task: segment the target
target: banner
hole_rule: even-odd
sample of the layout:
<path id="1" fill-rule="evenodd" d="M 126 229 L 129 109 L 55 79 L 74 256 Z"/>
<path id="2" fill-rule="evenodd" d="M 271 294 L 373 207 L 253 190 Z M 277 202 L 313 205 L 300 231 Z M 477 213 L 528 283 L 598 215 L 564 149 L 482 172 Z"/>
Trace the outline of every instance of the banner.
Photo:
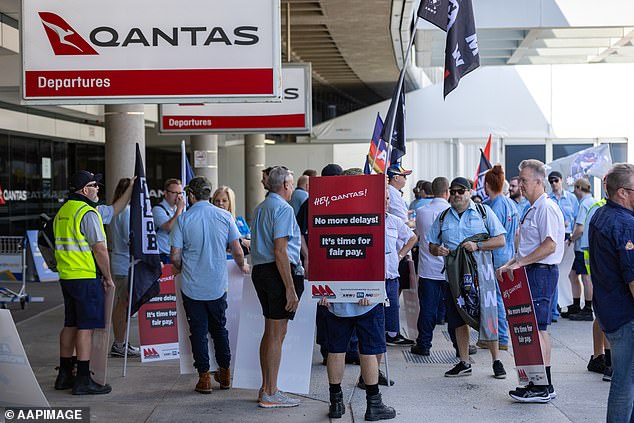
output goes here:
<path id="1" fill-rule="evenodd" d="M 575 181 L 580 178 L 593 176 L 599 178 L 603 178 L 613 165 L 609 144 L 604 144 L 597 147 L 588 148 L 556 160 L 546 164 L 547 173 L 554 171 L 559 171 L 563 176 L 562 186 L 569 189 L 571 192 Z"/>
<path id="2" fill-rule="evenodd" d="M 315 299 L 326 297 L 329 302 L 357 302 L 364 297 L 375 303 L 385 300 L 385 227 L 386 180 L 384 175 L 359 175 L 353 176 L 319 177 L 311 178 L 309 205 L 309 235 L 308 239 L 309 263 L 308 269 L 312 295 Z"/>
<path id="3" fill-rule="evenodd" d="M 0 309 L 0 407 L 49 407 L 49 403 L 43 393 L 30 365 L 29 361 L 18 333 L 10 311 L 5 309 Z"/>
<path id="4" fill-rule="evenodd" d="M 281 33 L 279 0 L 189 0 L 184 5 L 167 0 L 106 1 L 90 0 L 23 0 L 20 18 L 20 31 L 22 63 L 22 97 L 27 104 L 167 103 L 223 101 L 279 101 L 281 94 Z"/>
<path id="5" fill-rule="evenodd" d="M 532 382 L 536 385 L 548 385 L 542 353 L 537 324 L 533 306 L 533 301 L 525 270 L 523 267 L 513 272 L 513 281 L 509 278 L 507 273 L 503 273 L 503 281 L 498 281 L 505 306 L 515 362 L 520 383 L 525 384 Z"/>
<path id="6" fill-rule="evenodd" d="M 282 348 L 282 354 L 278 378 L 278 386 L 282 391 L 308 395 L 310 390 L 315 330 L 315 322 L 317 302 L 307 297 L 309 283 L 305 282 L 304 295 L 300 299 L 299 306 L 294 319 L 288 323 L 288 328 Z M 237 345 L 235 352 L 235 369 L 232 386 L 236 388 L 249 389 L 259 389 L 262 385 L 259 351 L 260 343 L 264 330 L 264 319 L 259 301 L 250 275 L 244 275 L 244 280 Z"/>
<path id="7" fill-rule="evenodd" d="M 196 104 L 167 104 L 159 106 L 160 134 L 236 133 L 310 133 L 312 126 L 312 80 L 310 64 L 286 64 L 282 65 L 282 100 L 278 103 L 245 103 L 223 104 L 216 103 Z M 195 167 L 203 167 L 195 163 Z"/>
<path id="8" fill-rule="evenodd" d="M 141 362 L 159 361 L 179 358 L 176 300 L 174 277 L 172 273 L 172 264 L 163 266 L 160 282 L 160 291 L 158 295 L 153 297 L 138 310 L 138 322 L 141 357 Z"/>

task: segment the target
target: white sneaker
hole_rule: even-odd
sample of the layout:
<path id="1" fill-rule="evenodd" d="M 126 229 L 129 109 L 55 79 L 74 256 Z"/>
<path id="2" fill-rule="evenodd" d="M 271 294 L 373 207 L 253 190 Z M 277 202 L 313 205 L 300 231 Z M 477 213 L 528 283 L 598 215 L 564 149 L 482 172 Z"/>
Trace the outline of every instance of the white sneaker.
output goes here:
<path id="1" fill-rule="evenodd" d="M 110 355 L 113 356 L 124 357 L 125 353 L 124 344 L 118 344 L 114 342 L 111 348 Z M 128 343 L 127 349 L 127 353 L 128 357 L 140 357 L 140 349 L 129 344 Z"/>
<path id="2" fill-rule="evenodd" d="M 279 389 L 275 394 L 269 395 L 264 392 L 260 401 L 258 405 L 263 408 L 271 408 L 294 407 L 299 406 L 300 400 L 289 397 L 281 391 Z"/>

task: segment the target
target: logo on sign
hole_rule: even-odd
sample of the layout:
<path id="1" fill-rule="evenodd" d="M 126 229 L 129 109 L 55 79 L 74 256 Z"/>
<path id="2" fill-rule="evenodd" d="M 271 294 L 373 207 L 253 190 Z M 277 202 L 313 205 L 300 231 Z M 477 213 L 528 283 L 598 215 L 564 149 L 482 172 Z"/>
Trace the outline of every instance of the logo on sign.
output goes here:
<path id="1" fill-rule="evenodd" d="M 527 374 L 525 370 L 521 368 L 518 368 L 517 371 L 520 382 L 528 382 L 529 379 Z"/>
<path id="2" fill-rule="evenodd" d="M 38 12 L 46 33 L 55 55 L 98 55 L 98 53 L 61 17 L 51 12 Z"/>
<path id="3" fill-rule="evenodd" d="M 160 358 L 160 354 L 153 348 L 144 348 L 143 350 L 144 358 L 147 359 L 153 359 Z"/>
<path id="4" fill-rule="evenodd" d="M 332 298 L 336 298 L 336 295 L 331 289 L 328 285 L 313 285 L 312 288 L 312 294 L 313 298 L 327 297 Z"/>

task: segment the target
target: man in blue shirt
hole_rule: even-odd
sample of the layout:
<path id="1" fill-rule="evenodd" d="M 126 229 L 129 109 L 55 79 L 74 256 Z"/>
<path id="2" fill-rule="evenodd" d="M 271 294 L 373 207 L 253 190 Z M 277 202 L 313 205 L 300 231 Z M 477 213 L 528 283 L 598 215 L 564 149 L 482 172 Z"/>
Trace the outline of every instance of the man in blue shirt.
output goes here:
<path id="1" fill-rule="evenodd" d="M 591 280 L 585 265 L 584 253 L 581 247 L 581 238 L 586 230 L 585 223 L 589 209 L 596 202 L 591 193 L 591 186 L 587 179 L 581 178 L 576 181 L 574 185 L 574 193 L 579 201 L 579 208 L 573 232 L 568 242 L 570 244 L 574 243 L 574 250 L 575 257 L 572 268 L 569 275 L 573 297 L 573 304 L 570 308 L 576 308 L 568 313 L 569 320 L 584 321 L 593 321 L 592 300 L 592 287 Z M 580 307 L 581 285 L 579 280 L 580 275 L 583 286 L 585 303 L 584 308 L 577 312 Z"/>
<path id="2" fill-rule="evenodd" d="M 308 199 L 309 195 L 308 191 L 309 189 L 309 177 L 306 175 L 301 175 L 298 179 L 296 188 L 293 193 L 291 197 L 290 204 L 293 208 L 295 214 L 296 216 L 299 211 L 300 206 Z"/>
<path id="3" fill-rule="evenodd" d="M 606 177 L 606 187 L 608 198 L 606 205 L 597 210 L 590 222 L 589 237 L 590 266 L 593 286 L 594 312 L 611 345 L 613 371 L 607 409 L 607 422 L 634 422 L 634 385 L 632 377 L 634 373 L 634 299 L 634 164 L 615 164 Z"/>
<path id="4" fill-rule="evenodd" d="M 299 406 L 299 400 L 289 397 L 277 388 L 277 380 L 281 358 L 281 351 L 289 320 L 294 318 L 304 286 L 304 272 L 300 262 L 300 231 L 292 208 L 288 203 L 293 191 L 293 172 L 284 167 L 276 166 L 270 170 L 267 182 L 269 193 L 264 201 L 255 208 L 253 215 L 251 252 L 253 264 L 252 278 L 265 318 L 265 326 L 260 348 L 260 362 L 262 373 L 262 385 L 258 397 L 259 406 L 265 408 L 290 407 Z"/>
<path id="5" fill-rule="evenodd" d="M 515 204 L 511 199 L 503 195 L 502 191 L 504 180 L 504 171 L 501 165 L 498 164 L 489 169 L 485 175 L 485 191 L 489 198 L 489 205 L 506 230 L 504 247 L 493 250 L 493 260 L 495 271 L 511 259 L 515 254 L 515 239 L 517 235 L 519 226 L 519 213 Z M 508 323 L 506 317 L 506 313 L 500 289 L 496 283 L 497 295 L 499 349 L 508 351 Z"/>
<path id="6" fill-rule="evenodd" d="M 219 369 L 213 378 L 220 383 L 220 389 L 230 389 L 230 363 L 231 357 L 226 320 L 228 279 L 226 264 L 226 250 L 230 247 L 235 263 L 247 274 L 248 269 L 239 240 L 240 234 L 230 213 L 212 205 L 209 201 L 212 193 L 211 183 L 204 177 L 194 177 L 186 188 L 190 209 L 179 216 L 170 234 L 171 255 L 174 271 L 181 273 L 183 303 L 190 329 L 190 338 L 194 360 L 194 367 L 199 371 L 199 380 L 195 388 L 197 392 L 207 394 L 212 393 L 207 332 L 211 335 L 214 344 L 215 356 Z"/>
<path id="7" fill-rule="evenodd" d="M 515 176 L 509 180 L 509 195 L 510 199 L 514 202 L 518 211 L 520 220 L 524 215 L 526 211 L 530 208 L 530 203 L 524 196 L 521 190 L 519 180 L 519 176 Z"/>
<path id="8" fill-rule="evenodd" d="M 185 205 L 185 201 L 182 195 L 182 185 L 180 180 L 173 178 L 165 181 L 164 186 L 164 198 L 160 203 L 152 208 L 153 219 L 156 230 L 157 239 L 161 261 L 165 264 L 170 264 L 170 259 L 169 234 L 179 215 L 183 212 Z"/>
<path id="9" fill-rule="evenodd" d="M 504 237 L 506 231 L 494 213 L 489 206 L 483 205 L 486 215 L 486 222 L 478 209 L 471 199 L 471 183 L 465 177 L 457 177 L 451 182 L 449 191 L 450 195 L 449 200 L 451 207 L 437 217 L 428 233 L 426 238 L 429 243 L 429 248 L 432 255 L 446 257 L 461 244 L 470 252 L 481 251 L 491 251 L 504 246 L 505 242 Z M 449 330 L 455 330 L 459 353 L 461 361 L 453 368 L 445 373 L 446 377 L 470 376 L 472 372 L 468 354 L 469 340 L 469 327 L 458 313 L 456 301 L 451 295 L 447 299 L 447 319 Z M 497 358 L 498 354 L 498 341 L 491 341 L 488 345 L 492 357 L 494 374 L 496 378 L 504 378 L 506 373 L 502 364 Z M 471 236 L 487 232 L 491 238 L 480 242 L 463 241 Z M 444 216 L 442 227 L 440 220 Z"/>

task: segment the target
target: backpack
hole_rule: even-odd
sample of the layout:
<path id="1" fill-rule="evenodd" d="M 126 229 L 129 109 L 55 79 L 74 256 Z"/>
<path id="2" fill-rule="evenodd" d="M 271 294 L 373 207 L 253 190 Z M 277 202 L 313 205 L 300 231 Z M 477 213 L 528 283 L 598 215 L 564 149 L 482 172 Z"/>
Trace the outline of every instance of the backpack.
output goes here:
<path id="1" fill-rule="evenodd" d="M 38 231 L 38 236 L 37 241 L 40 252 L 45 262 L 49 269 L 55 272 L 57 271 L 57 264 L 55 256 L 55 238 L 53 226 L 54 219 L 43 213 L 40 216 L 42 226 Z"/>

